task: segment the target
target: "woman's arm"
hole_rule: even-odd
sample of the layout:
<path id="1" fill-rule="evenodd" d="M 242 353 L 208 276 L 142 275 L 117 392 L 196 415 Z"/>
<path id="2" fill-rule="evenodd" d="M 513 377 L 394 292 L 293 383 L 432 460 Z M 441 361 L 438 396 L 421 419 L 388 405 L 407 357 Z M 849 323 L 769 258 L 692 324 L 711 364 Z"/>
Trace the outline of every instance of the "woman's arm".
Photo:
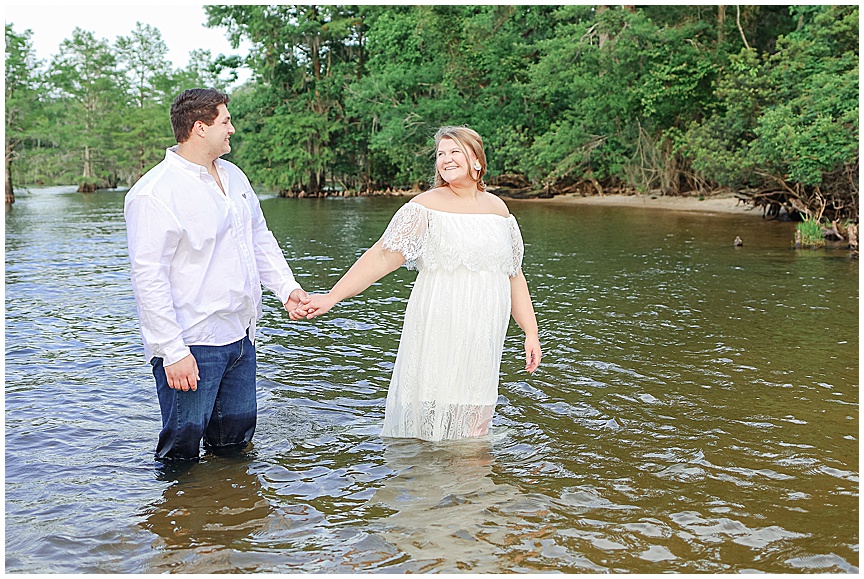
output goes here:
<path id="1" fill-rule="evenodd" d="M 311 301 L 307 304 L 300 304 L 289 316 L 293 321 L 305 318 L 310 320 L 327 312 L 338 302 L 356 295 L 362 292 L 375 282 L 404 264 L 406 260 L 402 252 L 386 250 L 383 246 L 380 239 L 358 259 L 327 294 L 316 294 L 309 296 Z"/>
<path id="2" fill-rule="evenodd" d="M 517 275 L 510 278 L 511 292 L 511 315 L 526 335 L 525 341 L 526 371 L 533 373 L 539 365 L 542 355 L 539 340 L 539 332 L 535 314 L 526 279 L 520 269 Z"/>

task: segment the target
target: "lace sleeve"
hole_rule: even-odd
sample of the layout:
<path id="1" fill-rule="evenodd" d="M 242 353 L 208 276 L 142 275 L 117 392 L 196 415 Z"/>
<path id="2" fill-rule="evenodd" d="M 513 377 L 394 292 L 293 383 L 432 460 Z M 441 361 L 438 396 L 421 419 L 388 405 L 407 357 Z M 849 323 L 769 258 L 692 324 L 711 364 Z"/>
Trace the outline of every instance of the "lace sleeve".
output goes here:
<path id="1" fill-rule="evenodd" d="M 385 249 L 402 253 L 406 260 L 405 266 L 409 269 L 416 269 L 416 261 L 423 249 L 428 233 L 428 216 L 423 207 L 417 203 L 409 202 L 403 205 L 394 215 L 381 238 L 382 245 Z"/>
<path id="2" fill-rule="evenodd" d="M 512 267 L 509 274 L 512 277 L 517 275 L 521 268 L 524 254 L 524 246 L 520 230 L 516 219 L 511 214 L 510 221 L 510 226 L 512 253 Z"/>

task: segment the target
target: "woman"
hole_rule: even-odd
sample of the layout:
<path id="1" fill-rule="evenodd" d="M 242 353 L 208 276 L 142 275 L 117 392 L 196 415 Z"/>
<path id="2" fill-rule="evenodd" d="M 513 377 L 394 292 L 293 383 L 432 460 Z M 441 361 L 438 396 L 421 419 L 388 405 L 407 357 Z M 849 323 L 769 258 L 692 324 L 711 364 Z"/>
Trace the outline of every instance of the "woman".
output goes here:
<path id="1" fill-rule="evenodd" d="M 413 198 L 397 211 L 380 240 L 367 250 L 327 294 L 312 295 L 311 302 L 291 311 L 291 319 L 311 319 L 327 312 L 339 301 L 354 296 L 403 264 L 419 272 L 408 302 L 402 333 L 387 399 L 382 436 L 437 440 L 482 436 L 488 432 L 497 399 L 498 378 L 505 336 L 511 314 L 525 333 L 526 371 L 533 373 L 542 359 L 537 324 L 525 276 L 521 272 L 523 245 L 518 225 L 502 200 L 486 191 L 482 178 L 487 165 L 481 137 L 468 127 L 443 127 L 436 133 L 436 171 L 434 188 Z"/>

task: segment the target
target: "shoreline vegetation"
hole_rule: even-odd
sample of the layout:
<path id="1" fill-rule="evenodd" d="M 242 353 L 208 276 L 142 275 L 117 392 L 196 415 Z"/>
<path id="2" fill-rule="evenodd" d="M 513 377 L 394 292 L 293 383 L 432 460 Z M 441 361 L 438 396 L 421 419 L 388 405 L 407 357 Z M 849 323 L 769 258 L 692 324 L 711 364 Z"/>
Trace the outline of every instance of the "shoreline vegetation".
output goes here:
<path id="1" fill-rule="evenodd" d="M 634 190 L 614 189 L 607 193 L 601 193 L 590 191 L 576 191 L 556 192 L 548 190 L 489 185 L 486 190 L 508 200 L 528 201 L 552 204 L 576 204 L 614 206 L 696 212 L 723 213 L 740 214 L 747 213 L 766 218 L 787 221 L 795 220 L 784 211 L 776 212 L 770 211 L 768 206 L 756 204 L 753 199 L 742 193 L 737 193 L 725 188 L 698 195 L 668 195 L 660 191 L 641 193 Z M 279 196 L 285 198 L 354 197 L 396 196 L 401 197 L 412 197 L 422 192 L 420 188 L 405 188 L 392 187 L 369 191 L 358 191 L 326 190 L 311 194 L 304 191 L 296 192 L 280 192 Z"/>
<path id="2" fill-rule="evenodd" d="M 727 190 L 718 191 L 707 195 L 693 196 L 674 196 L 657 193 L 642 194 L 635 192 L 626 193 L 617 191 L 609 194 L 582 194 L 573 192 L 554 195 L 548 194 L 541 190 L 529 195 L 509 188 L 490 186 L 486 190 L 507 200 L 534 202 L 555 205 L 585 205 L 612 206 L 694 212 L 741 214 L 750 214 L 762 217 L 767 216 L 744 197 Z M 368 192 L 340 191 L 319 192 L 311 195 L 304 192 L 280 196 L 286 198 L 344 197 L 374 197 L 379 196 L 412 197 L 422 193 L 420 189 L 387 188 Z"/>
<path id="3" fill-rule="evenodd" d="M 227 159 L 241 166 L 251 181 L 284 197 L 391 194 L 423 189 L 434 161 L 430 137 L 443 125 L 467 125 L 484 137 L 488 185 L 504 198 L 585 199 L 578 202 L 637 203 L 641 206 L 712 207 L 722 192 L 734 197 L 736 212 L 748 206 L 766 218 L 799 221 L 802 248 L 838 238 L 853 240 L 859 217 L 859 9 L 856 5 L 793 6 L 537 5 L 525 6 L 217 5 L 204 7 L 208 27 L 222 28 L 236 41 L 244 38 L 254 47 L 247 55 L 217 56 L 199 50 L 187 69 L 172 69 L 159 30 L 139 23 L 129 36 L 119 36 L 114 44 L 77 28 L 48 62 L 36 61 L 31 33 L 6 25 L 6 204 L 14 203 L 14 182 L 77 183 L 80 192 L 132 184 L 161 159 L 174 140 L 167 120 L 171 100 L 184 88 L 207 85 L 225 91 L 238 66 L 248 67 L 253 75 L 244 85 L 230 89 L 230 108 L 237 130 Z"/>

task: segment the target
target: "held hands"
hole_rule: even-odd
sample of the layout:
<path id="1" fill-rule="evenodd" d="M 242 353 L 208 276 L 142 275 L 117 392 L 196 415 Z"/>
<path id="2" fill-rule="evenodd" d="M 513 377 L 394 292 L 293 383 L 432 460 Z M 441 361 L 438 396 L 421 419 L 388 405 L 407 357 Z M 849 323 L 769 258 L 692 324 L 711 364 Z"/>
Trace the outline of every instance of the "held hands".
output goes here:
<path id="1" fill-rule="evenodd" d="M 174 364 L 164 366 L 165 373 L 169 388 L 184 391 L 196 391 L 198 382 L 200 378 L 197 362 L 191 353 Z M 303 290 L 299 288 L 292 291 L 288 300 L 284 305 L 292 320 L 302 319 L 305 314 L 295 317 L 295 313 L 305 309 L 307 312 L 311 297 Z M 314 315 L 320 315 L 331 308 L 328 309 Z M 317 309 L 312 307 L 313 312 Z"/>
<path id="2" fill-rule="evenodd" d="M 294 318 L 294 311 L 306 304 L 308 304 L 310 299 L 308 294 L 301 288 L 297 288 L 290 293 L 288 301 L 285 302 L 284 307 L 289 313 L 289 319 L 296 320 L 301 318 Z"/>
<path id="3" fill-rule="evenodd" d="M 328 294 L 314 294 L 309 297 L 308 301 L 300 305 L 289 313 L 289 317 L 293 320 L 299 320 L 304 318 L 310 320 L 326 313 L 335 305 L 336 301 Z"/>
<path id="4" fill-rule="evenodd" d="M 525 343 L 526 364 L 525 368 L 527 372 L 532 373 L 538 368 L 542 357 L 542 354 L 540 346 L 539 339 L 535 337 L 531 338 L 526 338 Z"/>

